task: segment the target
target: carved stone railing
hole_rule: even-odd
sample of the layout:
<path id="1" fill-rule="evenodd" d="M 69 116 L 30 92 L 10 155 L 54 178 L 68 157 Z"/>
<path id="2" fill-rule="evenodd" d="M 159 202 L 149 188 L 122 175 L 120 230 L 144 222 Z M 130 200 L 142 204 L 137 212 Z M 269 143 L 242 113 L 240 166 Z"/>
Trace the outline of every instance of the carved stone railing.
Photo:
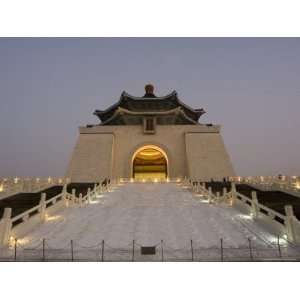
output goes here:
<path id="1" fill-rule="evenodd" d="M 93 189 L 88 188 L 87 194 L 83 197 L 80 193 L 78 198 L 76 195 L 76 191 L 74 188 L 71 193 L 67 193 L 67 186 L 65 183 L 62 193 L 55 196 L 50 199 L 46 200 L 46 194 L 42 193 L 40 203 L 36 206 L 16 216 L 11 217 L 12 209 L 10 208 L 5 208 L 3 216 L 0 220 L 0 248 L 9 244 L 9 241 L 12 236 L 16 238 L 23 235 L 34 228 L 37 225 L 47 221 L 47 217 L 52 213 L 60 209 L 75 206 L 81 207 L 89 203 L 94 198 L 105 191 L 109 191 L 111 188 L 111 183 L 105 186 L 95 184 Z"/>
<path id="2" fill-rule="evenodd" d="M 300 177 L 298 176 L 281 176 L 280 178 L 277 176 L 258 176 L 254 177 L 231 177 L 231 180 L 236 183 L 244 183 L 254 187 L 265 191 L 269 191 L 273 190 L 282 191 L 291 194 L 295 196 L 300 197 Z"/>
<path id="3" fill-rule="evenodd" d="M 200 181 L 191 180 L 187 180 L 183 182 L 190 187 L 194 193 L 203 195 L 207 199 L 209 203 L 219 203 L 221 202 L 226 203 L 231 206 L 235 206 L 240 207 L 245 211 L 250 214 L 253 219 L 262 220 L 269 224 L 274 225 L 273 228 L 278 231 L 276 232 L 286 237 L 288 241 L 295 243 L 300 244 L 300 222 L 294 214 L 292 206 L 288 205 L 285 206 L 285 215 L 282 214 L 258 202 L 257 196 L 255 191 L 252 191 L 252 198 L 248 198 L 248 197 L 236 191 L 235 183 L 232 181 L 232 186 L 230 191 L 225 190 L 224 188 L 221 196 L 219 192 L 214 195 L 211 190 L 211 188 L 206 189 L 205 183 L 200 184 Z M 193 183 L 197 182 L 197 184 Z"/>
<path id="4" fill-rule="evenodd" d="M 68 178 L 53 178 L 49 177 L 45 178 L 20 178 L 16 177 L 14 178 L 0 178 L 0 200 L 7 197 L 12 196 L 19 193 L 32 193 L 37 192 L 55 185 L 61 185 L 68 184 L 71 180 Z"/>

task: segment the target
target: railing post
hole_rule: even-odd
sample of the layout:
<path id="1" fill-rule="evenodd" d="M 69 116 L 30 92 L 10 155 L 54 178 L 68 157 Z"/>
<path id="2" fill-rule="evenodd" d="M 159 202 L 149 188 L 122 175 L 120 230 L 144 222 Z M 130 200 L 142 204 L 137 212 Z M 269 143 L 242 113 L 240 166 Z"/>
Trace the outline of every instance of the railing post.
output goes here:
<path id="1" fill-rule="evenodd" d="M 257 218 L 258 218 L 259 212 L 258 201 L 257 197 L 257 193 L 256 191 L 252 191 L 251 194 L 252 199 L 251 204 L 251 212 L 254 219 Z"/>
<path id="2" fill-rule="evenodd" d="M 196 193 L 199 194 L 200 192 L 200 182 L 197 182 L 197 184 Z"/>
<path id="3" fill-rule="evenodd" d="M 82 193 L 80 193 L 79 196 L 79 206 L 82 207 Z"/>
<path id="4" fill-rule="evenodd" d="M 228 188 L 224 187 L 223 188 L 222 196 L 223 196 L 224 198 L 227 193 L 227 189 Z"/>
<path id="5" fill-rule="evenodd" d="M 234 204 L 236 201 L 237 195 L 236 186 L 234 182 L 231 182 L 231 198 L 232 202 L 231 200 L 231 205 L 235 205 Z"/>
<path id="6" fill-rule="evenodd" d="M 47 221 L 46 220 L 46 193 L 42 193 L 41 195 L 40 204 L 39 203 L 40 207 L 40 220 L 43 222 Z"/>
<path id="7" fill-rule="evenodd" d="M 67 193 L 67 184 L 64 184 L 62 191 L 62 200 L 64 203 L 65 207 L 68 207 L 69 205 L 69 201 L 66 195 Z"/>
<path id="8" fill-rule="evenodd" d="M 76 201 L 76 191 L 74 187 L 72 190 L 72 202 L 75 203 Z"/>
<path id="9" fill-rule="evenodd" d="M 0 247 L 2 246 L 6 246 L 8 245 L 11 232 L 12 224 L 11 217 L 12 209 L 10 208 L 5 208 L 4 211 L 2 219 L 0 221 Z"/>
<path id="10" fill-rule="evenodd" d="M 219 202 L 220 200 L 220 194 L 219 190 L 216 194 L 216 201 Z"/>
<path id="11" fill-rule="evenodd" d="M 90 196 L 91 192 L 91 188 L 89 187 L 87 191 L 87 203 L 89 204 L 91 201 L 91 194 Z"/>
<path id="12" fill-rule="evenodd" d="M 93 190 L 96 198 L 98 196 L 97 189 L 97 185 L 95 182 Z"/>
<path id="13" fill-rule="evenodd" d="M 286 217 L 285 225 L 286 227 L 288 240 L 292 242 L 296 242 L 296 236 L 295 231 L 294 220 L 295 216 L 294 215 L 293 208 L 291 205 L 287 205 L 285 206 L 284 206 Z"/>
<path id="14" fill-rule="evenodd" d="M 192 192 L 196 192 L 196 187 L 192 181 L 192 187 L 191 185 Z"/>
<path id="15" fill-rule="evenodd" d="M 208 190 L 208 199 L 209 203 L 212 203 L 212 187 L 209 187 Z"/>

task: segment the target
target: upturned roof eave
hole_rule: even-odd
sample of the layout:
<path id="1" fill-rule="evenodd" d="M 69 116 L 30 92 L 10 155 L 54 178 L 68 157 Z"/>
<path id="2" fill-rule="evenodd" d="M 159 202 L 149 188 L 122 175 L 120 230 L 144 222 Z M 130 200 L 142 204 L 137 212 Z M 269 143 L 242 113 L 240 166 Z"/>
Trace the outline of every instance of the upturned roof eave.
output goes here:
<path id="1" fill-rule="evenodd" d="M 107 119 L 102 121 L 102 125 L 105 125 L 111 122 L 116 118 L 123 114 L 127 115 L 144 116 L 154 115 L 158 116 L 174 114 L 179 114 L 181 115 L 192 123 L 194 124 L 198 124 L 198 119 L 196 120 L 193 119 L 186 115 L 186 114 L 182 108 L 178 107 L 177 108 L 166 111 L 162 111 L 142 112 L 133 112 L 129 110 L 123 108 L 119 108 L 115 111 L 111 117 Z"/>
<path id="2" fill-rule="evenodd" d="M 181 101 L 177 96 L 177 93 L 174 89 L 172 92 L 165 96 L 161 97 L 149 98 L 151 97 L 136 97 L 129 94 L 125 91 L 122 92 L 119 101 L 118 101 L 106 109 L 104 110 L 95 110 L 93 114 L 97 116 L 102 122 L 106 120 L 105 115 L 113 110 L 115 110 L 119 108 L 121 104 L 125 99 L 125 98 L 129 98 L 131 100 L 136 101 L 151 100 L 153 101 L 166 100 L 175 96 L 175 97 L 174 101 L 179 105 L 177 106 L 182 106 L 182 107 L 196 115 L 197 120 L 205 113 L 204 109 L 194 109 L 189 106 Z M 114 116 L 115 112 L 113 112 Z"/>
<path id="3" fill-rule="evenodd" d="M 172 97 L 172 96 L 177 95 L 177 92 L 174 90 L 169 94 L 165 96 L 161 97 L 150 98 L 146 97 L 136 97 L 131 95 L 125 91 L 122 92 L 120 97 L 119 101 L 118 101 L 106 109 L 104 110 L 96 110 L 94 111 L 94 115 L 97 115 L 104 114 L 119 106 L 126 96 L 127 97 L 130 99 L 139 101 L 142 100 L 165 100 Z"/>

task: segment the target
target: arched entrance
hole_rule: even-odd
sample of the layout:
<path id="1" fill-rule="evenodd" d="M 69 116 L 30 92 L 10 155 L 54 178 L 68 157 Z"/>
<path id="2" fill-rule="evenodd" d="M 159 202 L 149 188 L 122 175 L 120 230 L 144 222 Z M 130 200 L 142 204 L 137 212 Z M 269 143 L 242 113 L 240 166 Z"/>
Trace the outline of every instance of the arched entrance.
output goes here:
<path id="1" fill-rule="evenodd" d="M 163 150 L 156 146 L 150 145 L 141 148 L 136 151 L 133 156 L 132 161 L 132 175 L 134 179 L 146 179 L 144 180 L 151 179 L 155 179 L 162 180 L 168 178 L 168 160 L 166 154 Z"/>

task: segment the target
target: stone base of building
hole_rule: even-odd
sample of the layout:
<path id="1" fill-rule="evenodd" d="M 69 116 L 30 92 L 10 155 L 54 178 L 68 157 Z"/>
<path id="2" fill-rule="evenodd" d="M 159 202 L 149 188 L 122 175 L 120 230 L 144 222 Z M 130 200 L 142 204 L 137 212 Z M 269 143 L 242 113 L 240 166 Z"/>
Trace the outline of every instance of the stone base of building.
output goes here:
<path id="1" fill-rule="evenodd" d="M 86 127 L 79 127 L 80 134 L 73 152 L 66 174 L 73 182 L 96 182 L 104 178 L 132 178 L 134 175 L 134 159 L 141 149 L 153 148 L 161 152 L 165 158 L 166 162 L 166 174 L 168 178 L 188 177 L 194 179 L 206 181 L 211 180 L 223 180 L 224 177 L 235 176 L 234 171 L 220 133 L 220 126 L 216 125 L 211 126 L 207 125 L 198 124 L 196 125 L 157 125 L 154 134 L 145 134 L 141 125 L 130 125 L 122 126 L 114 125 Z"/>

